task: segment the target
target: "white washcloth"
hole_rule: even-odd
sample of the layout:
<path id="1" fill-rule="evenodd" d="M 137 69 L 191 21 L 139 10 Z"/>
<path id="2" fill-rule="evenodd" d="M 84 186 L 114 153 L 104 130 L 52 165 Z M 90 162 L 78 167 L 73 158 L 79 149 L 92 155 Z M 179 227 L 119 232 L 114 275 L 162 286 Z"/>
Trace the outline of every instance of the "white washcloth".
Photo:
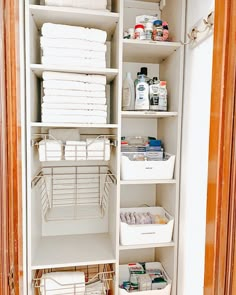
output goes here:
<path id="1" fill-rule="evenodd" d="M 62 57 L 42 56 L 42 64 L 47 65 L 53 66 L 54 65 L 68 66 L 81 67 L 85 67 L 102 68 L 106 68 L 106 60 L 104 59 L 88 59 L 82 58 L 66 57 Z"/>
<path id="2" fill-rule="evenodd" d="M 43 140 L 39 142 L 39 160 L 42 161 L 57 161 L 61 160 L 62 156 L 62 143 L 61 141 L 51 140 Z"/>
<path id="3" fill-rule="evenodd" d="M 90 41 L 92 42 L 96 42 L 104 44 L 106 42 L 107 36 L 107 32 L 101 30 L 95 29 L 86 28 L 77 26 L 72 26 L 57 24 L 48 23 L 44 23 L 41 30 L 44 37 L 51 38 L 60 38 L 65 39 L 65 44 L 67 38 L 77 39 Z"/>
<path id="4" fill-rule="evenodd" d="M 42 118 L 42 122 L 49 123 L 65 123 L 84 124 L 106 124 L 106 120 L 107 121 L 105 117 L 97 116 L 69 116 L 63 115 L 65 116 L 59 115 L 53 115 L 47 116 L 49 115 L 43 115 Z"/>
<path id="5" fill-rule="evenodd" d="M 87 9 L 102 10 L 106 10 L 107 4 L 107 0 L 100 0 L 96 1 L 92 0 L 45 0 L 45 5 L 54 6 L 67 7 L 82 8 Z"/>
<path id="6" fill-rule="evenodd" d="M 96 92 L 98 91 L 105 92 L 105 85 L 98 84 L 92 83 L 94 84 L 80 82 L 74 81 L 68 81 L 50 80 L 45 80 L 47 81 L 43 81 L 43 87 L 49 89 L 55 89 L 74 90 L 87 91 Z"/>
<path id="7" fill-rule="evenodd" d="M 51 72 L 45 71 L 42 76 L 43 78 L 43 80 L 53 80 L 68 81 L 85 82 L 83 83 L 97 84 L 106 85 L 106 76 L 102 75 L 97 75 L 81 74 L 67 73 L 55 72 Z"/>
<path id="8" fill-rule="evenodd" d="M 86 91 L 72 90 L 54 89 L 44 89 L 44 91 L 45 95 L 52 96 L 56 96 L 77 97 L 81 97 L 106 98 L 106 93 L 102 91 Z"/>
<path id="9" fill-rule="evenodd" d="M 83 272 L 71 272 L 67 271 L 69 272 L 54 272 L 43 274 L 41 279 L 40 290 L 41 294 L 44 295 L 51 294 L 49 295 L 69 294 L 82 295 L 85 291 L 85 277 Z"/>
<path id="10" fill-rule="evenodd" d="M 41 36 L 40 41 L 41 48 L 60 48 L 73 49 L 86 50 L 98 52 L 104 52 L 104 54 L 107 50 L 107 46 L 108 45 L 95 42 L 88 41 L 77 39 L 66 39 L 66 43 L 64 38 L 56 38 L 58 39 L 42 37 Z"/>
<path id="11" fill-rule="evenodd" d="M 72 49 L 62 48 L 51 48 L 47 47 L 43 49 L 43 56 L 50 57 L 50 56 L 57 57 L 72 57 L 79 58 L 94 59 L 105 60 L 106 58 L 106 53 L 104 52 L 95 51 L 87 50 Z"/>
<path id="12" fill-rule="evenodd" d="M 78 129 L 49 129 L 49 136 L 53 137 L 54 138 L 58 139 L 64 142 L 68 141 L 69 140 L 79 141 L 80 139 L 80 133 Z"/>
<path id="13" fill-rule="evenodd" d="M 92 104 L 85 103 L 83 104 L 71 103 L 73 104 L 62 104 L 58 103 L 54 102 L 56 103 L 43 103 L 42 106 L 43 109 L 56 109 L 73 110 L 96 110 L 107 111 L 107 107 L 106 105 Z"/>
<path id="14" fill-rule="evenodd" d="M 107 112 L 103 111 L 95 110 L 72 110 L 54 109 L 44 109 L 43 107 L 42 112 L 42 114 L 46 116 L 55 115 L 59 116 L 60 115 L 67 115 L 76 116 L 74 115 L 83 116 L 95 116 L 107 117 Z"/>
<path id="15" fill-rule="evenodd" d="M 86 140 L 87 144 L 87 152 L 88 160 L 103 160 L 107 161 L 110 160 L 110 141 L 107 139 L 99 139 L 89 138 Z"/>

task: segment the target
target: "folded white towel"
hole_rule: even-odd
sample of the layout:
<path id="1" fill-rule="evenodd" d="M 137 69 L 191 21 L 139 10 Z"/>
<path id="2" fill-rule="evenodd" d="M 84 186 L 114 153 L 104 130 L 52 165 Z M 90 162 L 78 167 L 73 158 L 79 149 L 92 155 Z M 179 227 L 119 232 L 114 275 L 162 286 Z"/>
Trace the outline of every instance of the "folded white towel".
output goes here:
<path id="1" fill-rule="evenodd" d="M 85 103 L 81 104 L 74 103 L 72 104 L 62 104 L 58 103 L 54 102 L 56 103 L 43 103 L 42 106 L 43 109 L 56 109 L 73 110 L 96 110 L 107 111 L 107 107 L 106 105 L 92 104 Z"/>
<path id="2" fill-rule="evenodd" d="M 86 142 L 84 141 L 68 141 L 66 142 L 65 151 L 65 160 L 75 160 L 73 161 L 80 160 L 86 160 L 87 153 L 86 152 Z"/>
<path id="3" fill-rule="evenodd" d="M 106 118 L 105 117 L 97 116 L 75 116 L 63 115 L 65 116 L 59 115 L 53 115 L 47 116 L 49 115 L 43 115 L 42 118 L 42 122 L 47 123 L 65 123 L 84 124 L 106 124 L 107 122 Z"/>
<path id="4" fill-rule="evenodd" d="M 104 52 L 85 50 L 76 49 L 58 48 L 53 48 L 45 47 L 47 48 L 43 48 L 43 56 L 50 57 L 50 56 L 57 57 L 72 57 L 79 58 L 94 59 L 105 60 L 106 58 L 106 53 Z"/>
<path id="5" fill-rule="evenodd" d="M 62 143 L 61 141 L 51 140 L 43 140 L 39 142 L 39 160 L 42 161 L 60 161 L 62 157 Z"/>
<path id="6" fill-rule="evenodd" d="M 81 97 L 106 98 L 106 93 L 103 91 L 86 91 L 72 90 L 54 89 L 44 89 L 44 91 L 45 95 L 52 96 L 56 96 L 61 97 L 59 96 L 74 97 Z"/>
<path id="7" fill-rule="evenodd" d="M 62 57 L 42 56 L 42 64 L 44 65 L 48 65 L 52 66 L 55 65 L 68 66 L 73 67 L 71 66 L 78 67 L 85 67 L 102 68 L 106 68 L 106 60 L 104 59 L 87 59 L 83 58 L 67 57 Z"/>
<path id="8" fill-rule="evenodd" d="M 97 116 L 106 118 L 107 116 L 107 112 L 103 111 L 95 110 L 72 110 L 54 109 L 44 109 L 43 107 L 42 112 L 42 114 L 46 116 L 55 115 L 59 116 L 60 115 L 67 115 L 76 116 L 74 115 L 83 116 Z"/>
<path id="9" fill-rule="evenodd" d="M 98 52 L 104 52 L 104 54 L 107 50 L 107 45 L 105 44 L 94 42 L 77 39 L 66 39 L 66 43 L 64 38 L 56 38 L 58 39 L 42 37 L 41 36 L 40 41 L 41 48 L 60 48 L 73 49 L 86 50 Z"/>
<path id="10" fill-rule="evenodd" d="M 45 0 L 45 5 L 54 6 L 67 7 L 82 8 L 87 9 L 102 10 L 106 10 L 107 4 L 107 0 L 101 0 L 97 1 L 91 0 Z"/>
<path id="11" fill-rule="evenodd" d="M 72 26 L 57 24 L 48 23 L 44 23 L 41 30 L 44 37 L 51 38 L 61 38 L 65 39 L 69 38 L 76 39 L 85 40 L 93 42 L 96 42 L 104 44 L 106 42 L 107 36 L 107 32 L 101 30 L 95 29 L 86 28 L 77 26 Z"/>
<path id="12" fill-rule="evenodd" d="M 105 92 L 105 85 L 98 84 L 92 83 L 86 83 L 74 81 L 68 81 L 50 80 L 45 80 L 47 81 L 43 81 L 43 87 L 49 89 L 57 89 L 72 90 L 89 91 L 93 92 L 97 92 L 102 91 L 100 92 Z"/>
<path id="13" fill-rule="evenodd" d="M 80 140 L 80 133 L 78 129 L 49 129 L 49 136 L 52 136 L 50 137 L 58 139 L 64 142 L 68 141 L 69 140 L 76 140 L 74 141 Z"/>
<path id="14" fill-rule="evenodd" d="M 52 273 L 47 273 L 42 275 L 40 286 L 40 291 L 42 295 L 46 295 L 49 294 L 51 295 L 68 294 L 82 295 L 85 291 L 85 277 L 83 272 L 50 272 Z"/>
<path id="15" fill-rule="evenodd" d="M 107 161 L 110 160 L 110 141 L 107 139 L 99 139 L 89 138 L 86 140 L 87 144 L 87 159 L 90 160 L 103 160 Z"/>
<path id="16" fill-rule="evenodd" d="M 55 72 L 51 72 L 45 71 L 42 76 L 43 78 L 43 80 L 53 80 L 68 81 L 85 82 L 83 83 L 97 84 L 106 85 L 106 76 L 102 75 L 95 75 L 81 74 L 67 73 Z"/>

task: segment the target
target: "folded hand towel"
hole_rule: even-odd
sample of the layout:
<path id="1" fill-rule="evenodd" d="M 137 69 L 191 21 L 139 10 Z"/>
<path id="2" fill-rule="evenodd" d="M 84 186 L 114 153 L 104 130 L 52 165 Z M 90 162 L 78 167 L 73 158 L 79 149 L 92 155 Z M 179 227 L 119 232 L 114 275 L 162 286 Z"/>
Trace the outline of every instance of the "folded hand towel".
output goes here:
<path id="1" fill-rule="evenodd" d="M 98 91 L 105 92 L 105 85 L 98 84 L 92 83 L 93 84 L 88 83 L 73 81 L 68 81 L 50 80 L 45 80 L 47 81 L 43 81 L 43 87 L 47 89 L 55 89 L 74 90 L 87 91 L 96 92 Z"/>
<path id="2" fill-rule="evenodd" d="M 56 72 L 52 72 L 44 71 L 42 77 L 43 75 L 43 80 L 51 80 L 70 81 L 74 81 L 88 83 L 93 84 L 97 84 L 106 85 L 106 76 L 102 75 L 94 75 L 82 74 L 66 73 Z"/>
<path id="3" fill-rule="evenodd" d="M 88 59 L 82 58 L 66 57 L 62 57 L 42 56 L 42 64 L 45 65 L 49 65 L 51 66 L 55 65 L 68 66 L 73 67 L 71 66 L 78 67 L 85 67 L 102 68 L 106 68 L 106 60 L 104 59 Z"/>
<path id="4" fill-rule="evenodd" d="M 44 23 L 41 30 L 42 30 L 42 34 L 44 37 L 51 38 L 63 38 L 67 39 L 68 38 L 84 40 L 101 43 L 103 44 L 106 42 L 107 36 L 107 32 L 101 30 L 95 29 L 86 28 L 77 26 L 72 26 L 57 24 L 48 23 Z"/>
<path id="5" fill-rule="evenodd" d="M 53 138 L 58 139 L 64 142 L 68 140 L 80 140 L 80 133 L 78 129 L 49 129 L 49 136 L 51 136 Z"/>
<path id="6" fill-rule="evenodd" d="M 47 48 L 43 48 L 43 56 L 50 57 L 50 56 L 55 57 L 68 57 L 81 58 L 92 59 L 105 60 L 106 58 L 106 53 L 104 52 L 99 52 L 87 50 L 72 49 L 62 48 L 49 48 L 45 47 Z"/>
<path id="7" fill-rule="evenodd" d="M 96 110 L 107 111 L 107 107 L 106 105 L 92 104 L 85 103 L 81 104 L 74 103 L 72 104 L 62 104 L 58 103 L 54 102 L 56 103 L 43 103 L 42 106 L 43 109 L 56 109 L 73 110 Z"/>
<path id="8" fill-rule="evenodd" d="M 105 44 L 94 42 L 77 39 L 66 39 L 66 44 L 64 38 L 56 38 L 58 39 L 42 37 L 41 36 L 40 41 L 41 48 L 58 48 L 75 49 L 86 50 L 98 52 L 104 52 L 104 54 L 107 50 L 107 45 Z"/>
<path id="9" fill-rule="evenodd" d="M 43 140 L 39 142 L 39 160 L 42 161 L 60 161 L 62 157 L 62 143 L 61 141 L 51 140 Z"/>
<path id="10" fill-rule="evenodd" d="M 86 142 L 84 141 L 68 141 L 66 142 L 65 151 L 65 160 L 72 160 L 76 161 L 82 160 L 86 160 L 86 154 L 87 156 L 86 149 Z"/>
<path id="11" fill-rule="evenodd" d="M 49 115 L 43 115 L 42 118 L 42 122 L 49 123 L 65 123 L 84 124 L 106 124 L 107 121 L 105 117 L 95 116 L 75 116 L 63 115 L 65 116 L 59 115 L 53 115 L 47 116 Z"/>
<path id="12" fill-rule="evenodd" d="M 102 10 L 106 10 L 107 2 L 107 0 L 101 0 L 97 1 L 91 0 L 45 0 L 45 5 L 54 6 L 67 7 L 82 8 L 87 9 Z"/>
<path id="13" fill-rule="evenodd" d="M 45 115 L 49 116 L 52 115 L 58 115 L 56 116 L 63 115 L 70 115 L 75 116 L 73 115 L 84 116 L 100 116 L 105 118 L 107 117 L 107 113 L 106 111 L 92 110 L 74 110 L 56 109 L 44 109 L 43 107 L 42 112 L 42 114 Z"/>
<path id="14" fill-rule="evenodd" d="M 72 90 L 54 89 L 44 89 L 44 91 L 45 95 L 52 96 L 56 96 L 61 97 L 59 96 L 74 97 L 83 97 L 102 98 L 106 98 L 106 93 L 103 91 L 86 91 Z"/>
<path id="15" fill-rule="evenodd" d="M 88 160 L 102 160 L 109 161 L 110 159 L 110 141 L 107 139 L 98 139 L 94 140 L 94 138 L 89 138 L 86 140 L 87 144 L 87 152 Z"/>

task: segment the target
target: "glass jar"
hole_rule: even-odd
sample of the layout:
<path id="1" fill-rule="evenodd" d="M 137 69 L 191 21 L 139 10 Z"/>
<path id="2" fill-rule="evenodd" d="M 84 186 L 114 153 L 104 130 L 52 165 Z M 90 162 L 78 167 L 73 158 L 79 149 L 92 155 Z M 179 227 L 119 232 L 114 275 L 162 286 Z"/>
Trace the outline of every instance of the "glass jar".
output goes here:
<path id="1" fill-rule="evenodd" d="M 144 25 L 140 24 L 137 24 L 135 27 L 135 39 L 141 40 L 145 40 Z"/>
<path id="2" fill-rule="evenodd" d="M 155 22 L 154 20 L 153 27 L 154 25 L 153 34 L 153 40 L 156 41 L 163 41 L 163 30 L 162 21 L 160 20 L 156 20 Z"/>

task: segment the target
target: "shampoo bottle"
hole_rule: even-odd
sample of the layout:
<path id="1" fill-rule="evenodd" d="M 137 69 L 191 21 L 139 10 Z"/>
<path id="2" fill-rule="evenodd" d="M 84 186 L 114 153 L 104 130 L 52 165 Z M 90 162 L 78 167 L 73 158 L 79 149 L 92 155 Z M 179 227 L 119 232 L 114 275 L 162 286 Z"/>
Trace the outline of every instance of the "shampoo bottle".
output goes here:
<path id="1" fill-rule="evenodd" d="M 135 110 L 149 110 L 149 86 L 147 82 L 146 81 L 146 76 L 142 74 L 139 76 L 139 80 L 136 86 L 136 95 L 135 106 Z"/>
<path id="2" fill-rule="evenodd" d="M 134 106 L 135 102 L 134 103 L 135 98 L 134 83 L 131 77 L 131 73 L 129 72 L 128 71 L 125 79 L 123 83 L 122 100 L 122 110 L 127 111 L 129 111 L 134 110 Z"/>

